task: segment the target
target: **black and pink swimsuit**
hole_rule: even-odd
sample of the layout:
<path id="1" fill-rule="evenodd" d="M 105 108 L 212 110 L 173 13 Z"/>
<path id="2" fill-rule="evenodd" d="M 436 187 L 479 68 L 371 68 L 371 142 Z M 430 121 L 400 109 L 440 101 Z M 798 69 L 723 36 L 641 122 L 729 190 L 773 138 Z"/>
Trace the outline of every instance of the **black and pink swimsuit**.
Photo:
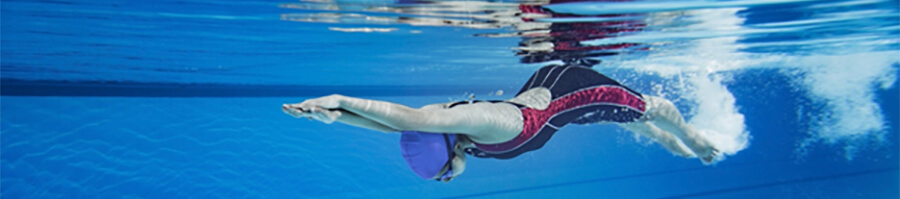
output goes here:
<path id="1" fill-rule="evenodd" d="M 577 66 L 566 66 L 550 65 L 542 68 L 536 72 L 520 91 L 518 95 L 532 88 L 539 87 L 544 87 L 549 89 L 552 95 L 551 101 L 547 109 L 539 110 L 521 105 L 515 104 L 522 111 L 523 121 L 523 131 L 516 137 L 506 142 L 495 144 L 488 144 L 474 143 L 477 148 L 468 148 L 464 151 L 476 157 L 506 159 L 515 157 L 523 153 L 541 148 L 556 131 L 569 123 L 584 124 L 602 122 L 616 122 L 623 123 L 635 121 L 643 115 L 645 110 L 645 102 L 640 94 L 589 68 Z"/>

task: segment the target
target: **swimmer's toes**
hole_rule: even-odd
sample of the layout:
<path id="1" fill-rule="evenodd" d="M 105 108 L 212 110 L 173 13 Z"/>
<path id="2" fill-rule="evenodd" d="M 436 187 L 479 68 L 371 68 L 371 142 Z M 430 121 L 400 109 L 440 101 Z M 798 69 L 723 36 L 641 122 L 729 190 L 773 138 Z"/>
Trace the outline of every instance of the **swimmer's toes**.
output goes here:
<path id="1" fill-rule="evenodd" d="M 709 165 L 714 163 L 718 161 L 719 157 L 719 152 L 717 149 L 713 148 L 712 148 L 710 152 L 710 153 L 705 156 L 700 157 L 701 161 L 705 164 L 703 165 Z"/>

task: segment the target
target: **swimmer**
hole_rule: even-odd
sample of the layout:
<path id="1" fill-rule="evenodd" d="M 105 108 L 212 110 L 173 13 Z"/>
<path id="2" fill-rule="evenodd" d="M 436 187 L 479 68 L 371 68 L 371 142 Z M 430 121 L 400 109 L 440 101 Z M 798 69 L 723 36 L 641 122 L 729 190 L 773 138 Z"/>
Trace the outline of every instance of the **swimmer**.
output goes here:
<path id="1" fill-rule="evenodd" d="M 542 147 L 557 130 L 570 123 L 580 124 L 613 123 L 633 132 L 652 139 L 674 154 L 688 158 L 698 157 L 704 164 L 712 164 L 719 158 L 717 149 L 691 125 L 687 124 L 672 102 L 658 97 L 643 95 L 579 63 L 571 62 L 565 65 L 552 65 L 541 68 L 529 79 L 514 98 L 504 101 L 468 101 L 427 105 L 417 109 L 388 102 L 333 95 L 307 100 L 301 103 L 283 105 L 282 110 L 293 117 L 314 119 L 328 124 L 337 122 L 383 132 L 401 132 L 401 146 L 404 157 L 411 168 L 422 178 L 447 182 L 461 174 L 465 168 L 466 154 L 481 158 L 509 159 Z"/>

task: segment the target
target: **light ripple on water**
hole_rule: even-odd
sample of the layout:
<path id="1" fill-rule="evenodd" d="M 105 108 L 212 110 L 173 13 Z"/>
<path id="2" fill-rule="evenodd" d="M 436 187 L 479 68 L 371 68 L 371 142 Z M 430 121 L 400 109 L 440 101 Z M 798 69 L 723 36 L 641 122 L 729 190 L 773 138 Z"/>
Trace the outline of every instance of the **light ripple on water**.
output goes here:
<path id="1" fill-rule="evenodd" d="M 279 133 L 270 134 L 258 133 L 275 130 L 265 125 L 265 120 L 251 119 L 239 121 L 238 117 L 226 117 L 191 107 L 179 107 L 117 106 L 117 110 L 105 120 L 83 124 L 66 132 L 56 133 L 49 139 L 32 140 L 4 146 L 4 151 L 26 146 L 49 146 L 41 150 L 29 152 L 7 165 L 7 170 L 28 170 L 37 171 L 33 176 L 44 179 L 55 178 L 61 173 L 29 165 L 36 164 L 42 165 L 53 162 L 67 162 L 63 168 L 90 170 L 94 175 L 74 181 L 58 181 L 35 187 L 40 190 L 50 190 L 54 187 L 79 188 L 81 193 L 94 193 L 101 194 L 126 187 L 154 182 L 166 193 L 178 195 L 179 190 L 198 188 L 235 192 L 227 195 L 249 195 L 256 190 L 267 189 L 266 186 L 244 185 L 235 188 L 227 184 L 238 178 L 252 178 L 257 181 L 270 182 L 285 180 L 257 171 L 263 168 L 285 170 L 308 170 L 312 172 L 332 173 L 338 176 L 345 173 L 332 168 L 326 159 L 310 157 L 316 152 L 303 147 L 304 140 L 287 137 L 289 142 L 277 141 Z M 137 118 L 124 116 L 140 111 L 145 115 L 159 115 L 173 119 L 163 121 L 180 121 L 145 129 L 119 128 L 111 134 L 94 134 L 119 124 L 131 124 Z M 110 111 L 91 110 L 71 115 L 51 114 L 47 120 L 68 120 L 78 118 L 93 117 L 97 114 L 109 114 Z M 364 186 L 349 176 L 340 176 L 341 185 L 335 184 L 335 190 L 319 190 L 325 193 L 347 188 L 360 189 Z M 259 124 L 263 127 L 248 127 L 230 128 L 220 127 L 236 122 Z M 238 150 L 214 150 L 202 153 L 188 152 L 198 148 L 229 148 Z M 102 187 L 84 187 L 79 185 L 90 184 L 96 181 L 112 181 L 117 183 L 107 183 Z M 260 162 L 246 161 L 231 163 L 219 160 L 244 159 L 248 158 L 269 160 Z M 206 119 L 177 120 L 193 109 L 191 115 Z M 327 179 L 315 176 L 305 176 L 312 181 L 335 182 L 334 179 Z M 263 150 L 239 150 L 247 146 L 266 146 Z M 253 135 L 240 138 L 235 135 L 243 132 Z M 85 138 L 86 133 L 104 137 Z M 181 109 L 180 113 L 172 113 L 172 109 Z M 248 172 L 234 168 L 250 168 Z M 179 182 L 195 182 L 189 186 Z M 207 132 L 193 135 L 188 132 Z M 4 156 L 4 164 L 8 161 L 8 156 Z M 26 187 L 16 186 L 12 190 Z M 42 115 L 48 112 L 34 112 Z"/>

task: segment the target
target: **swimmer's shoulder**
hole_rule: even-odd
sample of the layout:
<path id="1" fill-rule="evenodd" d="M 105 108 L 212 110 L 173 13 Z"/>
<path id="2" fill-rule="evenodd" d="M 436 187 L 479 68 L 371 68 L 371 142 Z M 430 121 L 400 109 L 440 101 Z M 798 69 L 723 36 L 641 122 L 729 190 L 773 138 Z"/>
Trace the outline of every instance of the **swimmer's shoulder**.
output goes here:
<path id="1" fill-rule="evenodd" d="M 430 110 L 445 109 L 449 108 L 451 105 L 455 103 L 456 102 L 451 102 L 447 103 L 439 103 L 426 105 L 419 108 L 419 109 L 424 110 Z"/>
<path id="2" fill-rule="evenodd" d="M 526 106 L 527 107 L 541 110 L 545 109 L 549 106 L 552 96 L 551 92 L 547 88 L 541 87 L 535 87 L 524 92 L 509 100 L 503 101 L 514 104 Z M 450 102 L 446 103 L 439 103 L 426 105 L 419 108 L 419 109 L 424 110 L 428 110 L 447 109 L 454 106 L 478 105 L 481 106 L 490 106 L 498 103 L 480 103 L 458 104 L 461 102 Z"/>
<path id="3" fill-rule="evenodd" d="M 549 89 L 542 87 L 535 87 L 524 92 L 509 100 L 507 102 L 523 105 L 527 107 L 536 109 L 541 110 L 546 109 L 549 105 L 552 99 L 552 95 Z"/>

